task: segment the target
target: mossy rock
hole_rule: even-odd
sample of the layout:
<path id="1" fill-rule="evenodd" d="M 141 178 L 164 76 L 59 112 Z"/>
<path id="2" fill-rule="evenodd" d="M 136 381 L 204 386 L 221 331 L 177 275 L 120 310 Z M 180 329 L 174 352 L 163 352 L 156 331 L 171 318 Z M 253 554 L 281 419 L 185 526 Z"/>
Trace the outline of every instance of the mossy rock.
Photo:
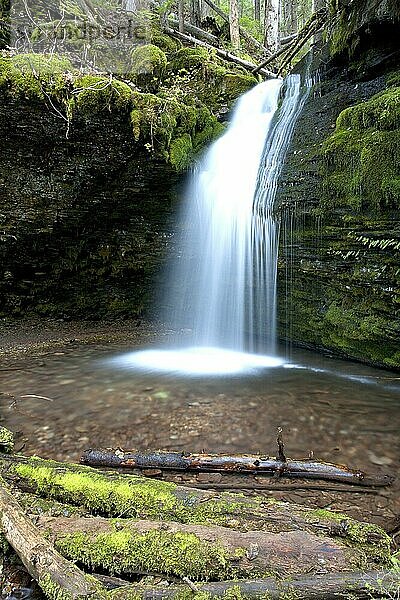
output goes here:
<path id="1" fill-rule="evenodd" d="M 323 202 L 325 207 L 347 206 L 355 210 L 371 209 L 380 210 L 400 207 L 400 87 L 393 87 L 375 95 L 369 100 L 348 108 L 341 112 L 336 123 L 336 131 L 326 141 L 323 147 L 324 164 L 322 172 L 325 194 Z"/>
<path id="2" fill-rule="evenodd" d="M 134 49 L 131 55 L 131 75 L 134 81 L 140 86 L 145 89 L 154 91 L 159 88 L 160 81 L 167 67 L 167 59 L 165 53 L 159 48 L 152 44 L 147 44 Z"/>
<path id="3" fill-rule="evenodd" d="M 116 110 L 123 111 L 128 111 L 132 104 L 133 90 L 129 85 L 121 81 L 108 77 L 93 75 L 85 75 L 77 78 L 74 82 L 74 87 L 73 96 L 69 101 L 69 110 L 71 114 L 77 111 L 82 114 L 92 114 L 107 110 L 108 111 Z"/>
<path id="4" fill-rule="evenodd" d="M 211 55 L 205 48 L 197 48 L 195 49 L 186 47 L 179 50 L 170 58 L 169 67 L 172 71 L 176 72 L 182 69 L 189 70 L 203 68 L 207 63 L 211 61 Z"/>
<path id="5" fill-rule="evenodd" d="M 21 54 L 11 57 L 0 57 L 0 89 L 4 90 L 12 96 L 18 98 L 23 98 L 31 101 L 44 100 L 46 93 L 56 96 L 66 87 L 66 80 L 64 75 L 74 72 L 73 66 L 69 59 L 63 56 L 39 54 Z"/>

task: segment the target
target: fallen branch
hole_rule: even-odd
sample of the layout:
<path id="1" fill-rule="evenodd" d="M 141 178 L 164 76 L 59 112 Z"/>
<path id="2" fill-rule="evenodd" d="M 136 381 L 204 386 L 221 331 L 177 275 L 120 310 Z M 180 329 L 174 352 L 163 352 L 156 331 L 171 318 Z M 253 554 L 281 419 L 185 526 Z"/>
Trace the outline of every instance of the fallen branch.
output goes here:
<path id="1" fill-rule="evenodd" d="M 169 35 L 189 44 L 201 46 L 213 51 L 219 56 L 224 59 L 239 65 L 247 70 L 252 72 L 256 66 L 252 63 L 236 56 L 224 50 L 215 47 L 190 35 L 180 33 L 180 32 L 167 26 L 164 26 L 164 31 Z M 270 78 L 275 78 L 276 74 L 261 68 L 258 72 L 264 76 Z"/>
<path id="2" fill-rule="evenodd" d="M 288 52 L 283 58 L 277 74 L 281 74 L 286 67 L 290 64 L 295 57 L 311 37 L 315 35 L 321 28 L 326 19 L 327 14 L 325 9 L 321 9 L 313 14 L 303 29 L 299 33 L 293 43 L 288 45 Z"/>
<path id="3" fill-rule="evenodd" d="M 220 46 L 219 45 L 219 39 L 214 35 L 200 28 L 189 23 L 185 22 L 184 25 L 184 31 L 179 33 L 186 33 L 188 34 L 204 40 L 216 47 Z M 179 20 L 175 19 L 170 16 L 168 19 L 168 23 L 170 23 L 173 28 L 179 30 Z"/>
<path id="4" fill-rule="evenodd" d="M 279 69 L 278 74 L 289 64 L 304 45 L 322 26 L 326 18 L 326 13 L 325 9 L 321 9 L 312 15 L 303 28 L 290 40 L 280 49 L 257 66 L 253 71 L 254 75 L 259 72 L 279 57 L 286 54 Z"/>
<path id="5" fill-rule="evenodd" d="M 168 452 L 138 452 L 133 450 L 109 449 L 88 449 L 83 454 L 81 460 L 82 464 L 94 466 L 118 468 L 160 469 L 204 472 L 257 473 L 269 474 L 278 477 L 310 479 L 320 479 L 328 481 L 337 481 L 355 485 L 372 486 L 386 486 L 392 484 L 393 478 L 387 475 L 369 475 L 361 471 L 352 470 L 344 466 L 310 460 L 297 460 L 277 458 L 258 455 L 221 455 Z"/>
<path id="6" fill-rule="evenodd" d="M 80 599 L 97 597 L 98 587 L 96 583 L 88 578 L 80 569 L 60 555 L 48 541 L 39 533 L 37 529 L 26 516 L 16 500 L 8 490 L 4 480 L 0 479 L 0 506 L 1 528 L 7 540 L 17 553 L 30 575 L 45 589 L 51 589 L 59 594 L 66 598 L 75 599 Z"/>

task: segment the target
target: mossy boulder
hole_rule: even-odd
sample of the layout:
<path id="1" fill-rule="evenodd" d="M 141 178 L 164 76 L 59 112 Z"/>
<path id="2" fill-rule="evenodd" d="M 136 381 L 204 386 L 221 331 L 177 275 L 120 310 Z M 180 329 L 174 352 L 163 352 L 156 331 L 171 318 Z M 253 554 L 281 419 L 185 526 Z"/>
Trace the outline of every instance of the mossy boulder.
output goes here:
<path id="1" fill-rule="evenodd" d="M 46 94 L 58 96 L 67 85 L 66 74 L 74 72 L 73 66 L 69 59 L 63 56 L 39 54 L 22 54 L 11 57 L 7 56 L 0 57 L 0 90 L 2 90 L 14 98 L 25 99 L 31 101 L 44 101 Z"/>
<path id="2" fill-rule="evenodd" d="M 224 113 L 231 108 L 235 100 L 241 95 L 257 84 L 257 79 L 239 67 L 229 65 L 217 57 L 214 52 L 203 48 L 183 48 L 169 57 L 168 68 L 172 77 L 179 82 L 182 94 L 189 97 L 195 95 L 216 114 Z"/>
<path id="3" fill-rule="evenodd" d="M 134 49 L 131 54 L 131 75 L 134 81 L 141 87 L 150 91 L 154 91 L 158 89 L 161 79 L 165 72 L 167 65 L 167 58 L 164 52 L 158 47 L 152 44 L 147 44 Z"/>

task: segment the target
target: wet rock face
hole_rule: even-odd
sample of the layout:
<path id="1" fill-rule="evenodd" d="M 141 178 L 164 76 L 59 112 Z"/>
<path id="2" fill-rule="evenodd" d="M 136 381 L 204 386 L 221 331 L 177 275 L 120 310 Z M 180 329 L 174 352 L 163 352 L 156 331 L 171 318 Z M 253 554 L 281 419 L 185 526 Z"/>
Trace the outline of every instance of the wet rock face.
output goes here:
<path id="1" fill-rule="evenodd" d="M 397 80 L 389 74 L 357 81 L 341 70 L 328 73 L 320 72 L 321 81 L 314 85 L 298 122 L 281 179 L 278 200 L 283 223 L 279 267 L 279 328 L 282 337 L 313 347 L 324 347 L 351 357 L 391 367 L 400 367 L 398 344 L 400 328 L 399 299 L 400 198 L 398 185 L 400 178 L 395 146 L 388 145 L 388 140 L 397 139 L 400 124 L 386 101 L 388 90 L 396 90 L 389 85 Z M 384 112 L 369 121 L 364 109 L 373 107 L 385 100 Z M 391 117 L 387 125 L 380 125 L 381 118 Z M 343 109 L 355 106 L 344 114 Z M 388 198 L 386 189 L 391 190 Z"/>
<path id="2" fill-rule="evenodd" d="M 22 315 L 31 310 L 43 315 L 101 317 L 105 315 L 140 314 L 147 301 L 154 271 L 164 256 L 178 176 L 175 170 L 163 160 L 155 158 L 142 144 L 135 142 L 126 115 L 104 111 L 72 122 L 69 136 L 66 140 L 66 123 L 42 103 L 14 101 L 5 96 L 0 105 L 1 148 L 0 155 L 0 265 L 0 309 L 3 315 Z"/>

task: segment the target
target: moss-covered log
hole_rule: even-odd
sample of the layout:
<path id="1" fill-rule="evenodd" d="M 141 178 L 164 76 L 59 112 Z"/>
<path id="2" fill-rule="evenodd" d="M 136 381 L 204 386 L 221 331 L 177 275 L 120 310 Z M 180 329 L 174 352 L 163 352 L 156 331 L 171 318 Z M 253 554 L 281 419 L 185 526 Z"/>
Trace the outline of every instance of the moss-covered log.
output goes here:
<path id="1" fill-rule="evenodd" d="M 137 586 L 130 592 L 128 588 L 123 588 L 112 593 L 112 600 L 159 600 L 163 599 L 190 600 L 208 600 L 212 598 L 223 598 L 227 600 L 261 599 L 266 600 L 371 600 L 375 598 L 398 598 L 400 586 L 400 574 L 395 571 L 377 571 L 363 572 L 311 575 L 298 577 L 287 580 L 277 580 L 272 577 L 260 580 L 253 580 L 214 582 L 198 585 L 198 592 L 194 593 L 188 588 L 181 586 L 156 587 L 148 588 Z M 133 591 L 135 595 L 129 596 Z"/>
<path id="2" fill-rule="evenodd" d="M 93 579 L 88 577 L 73 564 L 64 559 L 49 542 L 42 538 L 37 529 L 25 515 L 5 483 L 0 477 L 0 518 L 1 528 L 7 540 L 17 553 L 29 572 L 39 583 L 43 588 L 48 590 L 48 597 L 70 600 L 99 597 L 100 586 Z"/>
<path id="3" fill-rule="evenodd" d="M 21 488 L 44 497 L 86 508 L 92 514 L 153 520 L 175 521 L 183 524 L 221 526 L 240 532 L 259 531 L 277 533 L 303 530 L 334 539 L 339 538 L 347 547 L 361 550 L 364 564 L 387 564 L 390 558 L 390 538 L 377 526 L 356 521 L 341 514 L 323 510 L 311 510 L 300 506 L 236 494 L 186 488 L 170 482 L 158 481 L 139 476 L 100 472 L 91 468 L 32 458 L 2 455 L 0 459 L 0 470 L 5 478 Z"/>
<path id="4" fill-rule="evenodd" d="M 143 521 L 139 520 L 74 517 L 69 518 L 40 516 L 36 521 L 36 526 L 47 534 L 49 539 L 63 556 L 96 571 L 106 571 L 123 575 L 137 573 L 157 573 L 163 576 L 188 577 L 194 581 L 220 580 L 241 578 L 264 577 L 273 574 L 282 577 L 286 577 L 318 571 L 322 564 L 325 572 L 347 571 L 365 565 L 365 554 L 362 548 L 350 547 L 338 538 L 334 540 L 326 535 L 319 535 L 304 530 L 275 533 L 263 531 L 239 532 L 224 527 L 195 525 L 161 521 Z"/>

